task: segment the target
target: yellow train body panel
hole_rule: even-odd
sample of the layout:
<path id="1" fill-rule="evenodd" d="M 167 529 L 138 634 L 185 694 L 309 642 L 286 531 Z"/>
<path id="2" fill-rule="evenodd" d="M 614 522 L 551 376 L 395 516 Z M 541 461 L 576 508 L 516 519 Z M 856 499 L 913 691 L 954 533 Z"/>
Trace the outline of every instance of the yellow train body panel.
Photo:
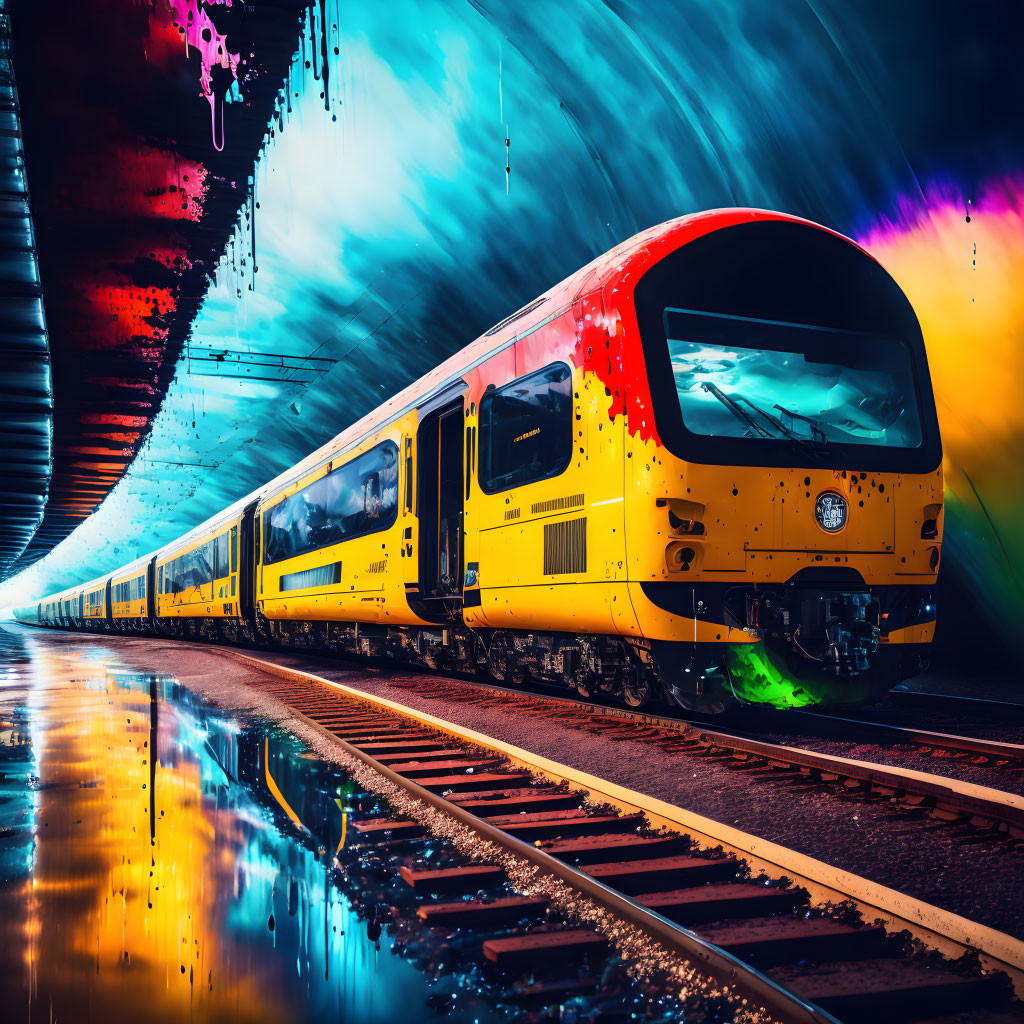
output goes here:
<path id="1" fill-rule="evenodd" d="M 157 619 L 219 619 L 236 618 L 240 613 L 240 594 L 239 577 L 240 561 L 239 542 L 241 518 L 217 522 L 215 526 L 191 536 L 187 542 L 162 551 L 156 561 L 156 578 L 155 611 Z"/>
<path id="2" fill-rule="evenodd" d="M 407 626 L 428 624 L 410 609 L 406 587 L 416 585 L 419 521 L 415 511 L 415 468 L 419 462 L 416 446 L 416 416 L 412 412 L 380 430 L 372 432 L 351 447 L 261 501 L 256 510 L 257 528 L 263 558 L 257 563 L 256 604 L 263 617 L 272 621 L 345 622 Z M 287 499 L 301 494 L 336 471 L 341 471 L 382 445 L 392 445 L 398 460 L 394 520 L 388 526 L 267 563 L 267 525 Z"/>

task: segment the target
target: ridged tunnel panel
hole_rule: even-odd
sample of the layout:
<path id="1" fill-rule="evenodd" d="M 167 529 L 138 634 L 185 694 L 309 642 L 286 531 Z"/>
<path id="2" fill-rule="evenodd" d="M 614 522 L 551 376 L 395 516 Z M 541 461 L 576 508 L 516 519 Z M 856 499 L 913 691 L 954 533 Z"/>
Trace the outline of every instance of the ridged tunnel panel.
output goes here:
<path id="1" fill-rule="evenodd" d="M 20 106 L 13 62 L 9 16 L 0 13 L 0 579 L 7 575 L 12 564 L 21 556 L 41 522 L 49 484 L 51 463 L 52 396 L 49 350 L 22 142 Z"/>

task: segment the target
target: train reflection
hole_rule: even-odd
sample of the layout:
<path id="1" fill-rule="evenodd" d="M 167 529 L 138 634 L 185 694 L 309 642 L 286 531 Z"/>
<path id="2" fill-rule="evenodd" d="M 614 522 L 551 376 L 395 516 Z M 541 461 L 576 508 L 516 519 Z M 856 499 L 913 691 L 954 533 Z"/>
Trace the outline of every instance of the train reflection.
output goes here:
<path id="1" fill-rule="evenodd" d="M 346 889 L 360 884 L 359 855 L 345 847 L 349 814 L 365 799 L 336 767 L 311 757 L 296 739 L 269 726 L 211 708 L 170 678 L 124 672 L 81 648 L 57 653 L 29 641 L 31 660 L 18 664 L 9 658 L 0 694 L 0 719 L 21 724 L 19 744 L 8 725 L 0 774 L 0 995 L 13 1020 L 286 1021 L 319 1018 L 402 1023 L 430 1013 L 430 979 L 393 949 L 393 940 L 365 920 L 365 905 L 378 897 Z M 487 1008 L 471 1002 L 450 1012 L 456 1021 L 488 1017 Z"/>

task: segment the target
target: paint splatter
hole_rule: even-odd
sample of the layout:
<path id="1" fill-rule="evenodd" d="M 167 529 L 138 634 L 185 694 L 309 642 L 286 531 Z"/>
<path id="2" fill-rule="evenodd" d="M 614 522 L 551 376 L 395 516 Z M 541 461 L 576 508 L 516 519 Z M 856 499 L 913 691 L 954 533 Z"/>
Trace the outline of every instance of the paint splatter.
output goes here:
<path id="1" fill-rule="evenodd" d="M 215 150 L 222 151 L 225 144 L 224 110 L 227 96 L 238 79 L 238 68 L 242 54 L 228 50 L 227 33 L 220 32 L 209 10 L 216 6 L 231 8 L 233 0 L 170 0 L 171 24 L 178 33 L 184 45 L 186 58 L 194 51 L 199 54 L 201 71 L 200 82 L 202 93 L 210 105 L 212 139 Z"/>

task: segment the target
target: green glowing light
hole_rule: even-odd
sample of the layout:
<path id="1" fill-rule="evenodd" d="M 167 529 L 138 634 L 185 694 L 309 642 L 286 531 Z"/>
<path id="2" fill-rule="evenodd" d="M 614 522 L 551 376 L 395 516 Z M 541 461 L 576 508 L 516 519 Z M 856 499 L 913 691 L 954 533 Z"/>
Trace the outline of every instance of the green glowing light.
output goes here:
<path id="1" fill-rule="evenodd" d="M 768 705 L 780 709 L 786 709 L 819 705 L 840 706 L 871 704 L 878 700 L 892 683 L 870 671 L 854 676 L 836 676 L 813 666 L 804 674 L 794 671 L 782 650 L 767 646 L 763 642 L 729 645 L 725 658 L 729 674 L 726 690 L 742 702 Z"/>
<path id="2" fill-rule="evenodd" d="M 733 692 L 739 700 L 768 705 L 780 709 L 798 707 L 821 703 L 823 699 L 823 694 L 810 692 L 805 684 L 790 678 L 788 674 L 776 665 L 763 643 L 730 645 L 726 657 Z"/>

